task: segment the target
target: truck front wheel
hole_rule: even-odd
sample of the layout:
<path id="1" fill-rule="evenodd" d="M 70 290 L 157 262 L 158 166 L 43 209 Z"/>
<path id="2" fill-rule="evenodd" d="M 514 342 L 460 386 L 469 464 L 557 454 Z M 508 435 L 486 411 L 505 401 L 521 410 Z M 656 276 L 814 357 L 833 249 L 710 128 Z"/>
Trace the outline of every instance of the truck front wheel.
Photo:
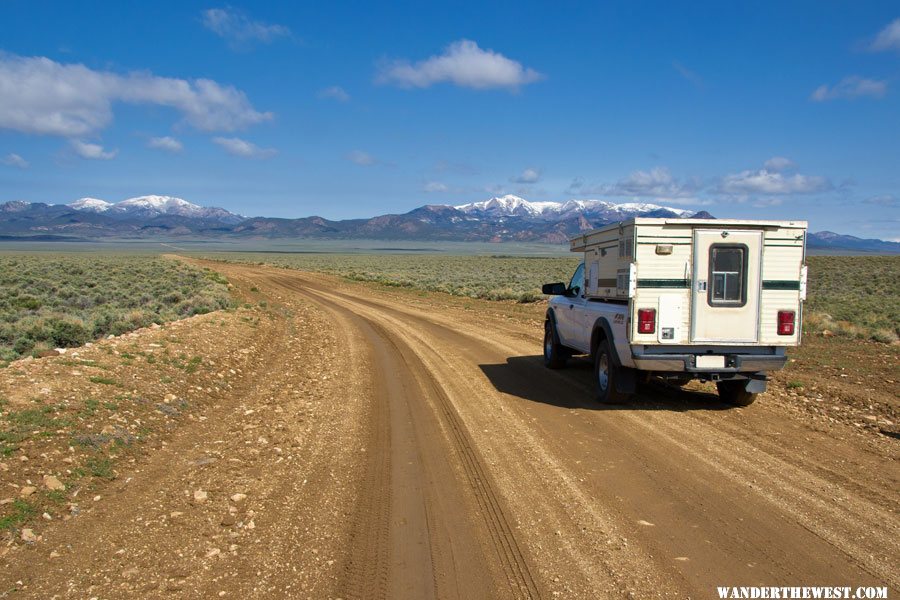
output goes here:
<path id="1" fill-rule="evenodd" d="M 745 390 L 746 382 L 742 380 L 732 380 L 730 381 L 721 381 L 717 382 L 717 388 L 721 400 L 729 404 L 736 406 L 745 407 L 750 405 L 755 401 L 757 394 L 748 392 Z"/>
<path id="2" fill-rule="evenodd" d="M 568 356 L 568 352 L 566 348 L 560 344 L 554 321 L 549 318 L 545 320 L 545 330 L 543 344 L 543 356 L 545 367 L 552 369 L 560 369 L 566 366 Z"/>
<path id="3" fill-rule="evenodd" d="M 630 394 L 623 393 L 616 391 L 616 386 L 618 374 L 618 370 L 612 358 L 609 342 L 605 337 L 599 343 L 594 354 L 594 370 L 597 400 L 602 403 L 620 403 L 625 401 L 629 398 Z"/>

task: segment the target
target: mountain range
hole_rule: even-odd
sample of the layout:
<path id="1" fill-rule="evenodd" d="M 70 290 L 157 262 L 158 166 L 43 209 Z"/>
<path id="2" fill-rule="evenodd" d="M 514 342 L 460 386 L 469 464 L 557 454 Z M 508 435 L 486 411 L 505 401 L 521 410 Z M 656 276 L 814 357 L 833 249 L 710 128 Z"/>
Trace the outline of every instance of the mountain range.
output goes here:
<path id="1" fill-rule="evenodd" d="M 114 203 L 95 198 L 85 198 L 63 205 L 14 201 L 0 204 L 0 240 L 83 240 L 109 238 L 128 239 L 217 238 L 260 239 L 288 238 L 355 239 L 564 243 L 577 233 L 633 217 L 713 218 L 711 214 L 645 203 L 616 203 L 600 200 L 571 200 L 563 202 L 531 202 L 516 196 L 508 195 L 462 205 L 425 205 L 403 214 L 388 214 L 365 219 L 331 220 L 316 216 L 295 219 L 242 216 L 217 207 L 203 207 L 175 197 L 150 195 L 133 198 Z M 854 237 L 827 232 L 809 233 L 807 245 L 811 248 L 889 253 L 900 253 L 900 243 Z"/>

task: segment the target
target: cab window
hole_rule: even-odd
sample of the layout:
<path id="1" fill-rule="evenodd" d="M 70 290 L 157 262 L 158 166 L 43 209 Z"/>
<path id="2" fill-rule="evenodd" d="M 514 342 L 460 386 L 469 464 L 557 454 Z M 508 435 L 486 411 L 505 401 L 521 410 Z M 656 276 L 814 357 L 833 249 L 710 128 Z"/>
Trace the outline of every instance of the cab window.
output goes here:
<path id="1" fill-rule="evenodd" d="M 576 270 L 569 284 L 568 289 L 577 295 L 581 293 L 584 289 L 584 263 L 581 263 Z"/>

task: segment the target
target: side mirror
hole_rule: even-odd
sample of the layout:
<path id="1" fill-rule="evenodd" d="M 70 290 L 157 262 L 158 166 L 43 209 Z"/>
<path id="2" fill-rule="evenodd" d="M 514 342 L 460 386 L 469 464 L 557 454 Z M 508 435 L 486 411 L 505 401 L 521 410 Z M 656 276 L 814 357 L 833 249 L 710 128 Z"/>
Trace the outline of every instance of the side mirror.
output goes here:
<path id="1" fill-rule="evenodd" d="M 546 295 L 565 295 L 567 290 L 565 283 L 550 283 L 542 285 L 542 293 Z"/>

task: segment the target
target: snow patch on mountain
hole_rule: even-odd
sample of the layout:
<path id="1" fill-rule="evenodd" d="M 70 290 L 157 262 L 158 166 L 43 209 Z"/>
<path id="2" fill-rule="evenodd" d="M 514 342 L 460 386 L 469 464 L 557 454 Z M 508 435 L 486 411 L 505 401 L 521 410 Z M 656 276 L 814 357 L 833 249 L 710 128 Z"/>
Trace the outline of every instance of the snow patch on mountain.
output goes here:
<path id="1" fill-rule="evenodd" d="M 114 204 L 101 199 L 85 197 L 67 205 L 69 207 L 78 210 L 84 210 L 94 212 L 105 212 L 115 205 Z"/>
<path id="2" fill-rule="evenodd" d="M 539 218 L 547 220 L 556 220 L 579 214 L 614 213 L 624 217 L 635 216 L 660 211 L 667 211 L 679 217 L 686 217 L 691 215 L 693 211 L 647 203 L 623 203 L 619 204 L 607 201 L 591 199 L 574 199 L 562 202 L 554 201 L 533 202 L 514 195 L 510 194 L 482 201 L 460 205 L 453 207 L 473 217 L 495 217 L 513 216 Z"/>
<path id="3" fill-rule="evenodd" d="M 153 195 L 148 195 L 128 199 L 118 202 L 115 206 L 120 209 L 134 209 L 153 210 L 168 214 L 197 213 L 204 209 L 200 206 L 189 202 L 180 198 L 167 196 Z"/>
<path id="4" fill-rule="evenodd" d="M 76 210 L 99 213 L 104 213 L 117 218 L 151 218 L 161 216 L 175 216 L 204 219 L 211 219 L 227 223 L 238 223 L 246 218 L 232 213 L 224 209 L 215 207 L 205 207 L 197 205 L 180 198 L 160 195 L 147 195 L 127 199 L 116 203 L 112 203 L 94 198 L 83 198 L 66 206 Z"/>

